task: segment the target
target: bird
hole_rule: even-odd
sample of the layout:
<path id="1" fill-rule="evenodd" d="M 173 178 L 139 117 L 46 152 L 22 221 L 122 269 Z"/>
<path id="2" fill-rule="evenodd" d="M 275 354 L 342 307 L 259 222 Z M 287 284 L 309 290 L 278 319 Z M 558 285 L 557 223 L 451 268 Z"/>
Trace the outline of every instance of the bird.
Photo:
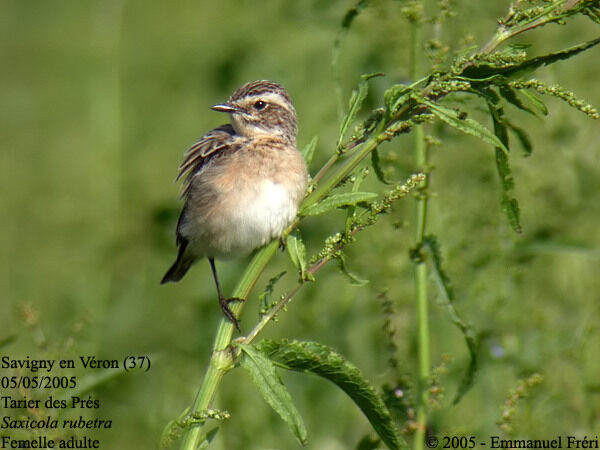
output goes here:
<path id="1" fill-rule="evenodd" d="M 229 307 L 229 303 L 243 299 L 224 297 L 215 266 L 215 259 L 229 259 L 246 256 L 254 250 L 282 236 L 283 231 L 295 220 L 301 202 L 305 195 L 308 182 L 307 166 L 297 147 L 297 115 L 290 96 L 280 84 L 272 81 L 259 80 L 247 83 L 235 91 L 226 102 L 211 106 L 213 110 L 229 114 L 230 122 L 213 129 L 205 134 L 185 152 L 176 180 L 183 179 L 182 197 L 184 204 L 176 226 L 177 258 L 162 279 L 161 284 L 180 281 L 193 264 L 205 257 L 209 261 L 216 287 L 219 303 L 225 317 L 240 330 L 239 321 Z"/>

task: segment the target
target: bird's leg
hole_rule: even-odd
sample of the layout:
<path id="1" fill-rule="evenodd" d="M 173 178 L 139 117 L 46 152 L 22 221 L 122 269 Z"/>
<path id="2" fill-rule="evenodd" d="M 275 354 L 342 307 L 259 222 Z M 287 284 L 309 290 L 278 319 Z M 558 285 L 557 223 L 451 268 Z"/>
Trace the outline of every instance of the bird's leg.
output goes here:
<path id="1" fill-rule="evenodd" d="M 208 258 L 210 264 L 217 290 L 219 302 L 224 315 L 229 320 L 233 323 L 238 331 L 240 331 L 240 325 L 239 321 L 229 307 L 229 303 L 236 301 L 244 301 L 244 299 L 235 297 L 227 298 L 223 296 L 218 278 L 216 269 L 214 261 L 214 258 Z"/>
<path id="2" fill-rule="evenodd" d="M 286 249 L 286 242 L 283 237 L 280 237 L 279 240 L 279 248 L 283 253 Z"/>

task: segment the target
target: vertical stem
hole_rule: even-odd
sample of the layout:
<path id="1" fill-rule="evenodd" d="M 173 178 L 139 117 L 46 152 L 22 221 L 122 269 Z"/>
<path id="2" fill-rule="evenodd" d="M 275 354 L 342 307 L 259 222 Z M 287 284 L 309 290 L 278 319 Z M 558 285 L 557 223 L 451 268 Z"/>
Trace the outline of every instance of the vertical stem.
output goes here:
<path id="1" fill-rule="evenodd" d="M 219 384 L 224 374 L 233 368 L 233 358 L 228 349 L 233 336 L 234 326 L 230 321 L 223 317 L 219 323 L 211 357 L 200 388 L 190 412 L 192 415 L 200 413 L 210 408 L 213 402 Z M 246 299 L 255 283 L 267 264 L 277 251 L 278 242 L 274 241 L 258 252 L 252 260 L 234 291 L 232 296 Z M 180 448 L 182 450 L 196 450 L 200 444 L 204 434 L 203 425 L 193 425 L 188 428 L 183 438 Z M 231 310 L 238 318 L 243 308 L 244 302 L 237 302 L 231 305 Z"/>
<path id="2" fill-rule="evenodd" d="M 415 435 L 414 450 L 423 450 L 427 421 L 428 383 L 430 375 L 430 348 L 428 314 L 427 275 L 427 267 L 424 260 L 419 258 L 415 263 L 415 287 L 417 307 L 418 331 L 418 363 L 417 404 L 417 429 Z M 429 180 L 425 179 L 420 187 L 416 208 L 416 223 L 415 244 L 418 249 L 426 233 L 427 206 L 427 184 Z M 410 75 L 413 81 L 419 78 L 419 55 L 421 47 L 421 28 L 420 17 L 415 17 L 411 22 Z M 417 170 L 427 173 L 428 158 L 423 125 L 417 125 L 414 129 L 414 139 L 415 159 Z"/>
<path id="3" fill-rule="evenodd" d="M 422 450 L 425 439 L 425 435 L 427 423 L 428 383 L 430 375 L 430 352 L 428 310 L 427 281 L 427 268 L 424 261 L 419 261 L 415 267 L 415 274 L 417 303 L 418 335 L 419 377 L 417 388 L 418 388 L 417 409 L 417 427 L 414 446 L 415 450 Z"/>

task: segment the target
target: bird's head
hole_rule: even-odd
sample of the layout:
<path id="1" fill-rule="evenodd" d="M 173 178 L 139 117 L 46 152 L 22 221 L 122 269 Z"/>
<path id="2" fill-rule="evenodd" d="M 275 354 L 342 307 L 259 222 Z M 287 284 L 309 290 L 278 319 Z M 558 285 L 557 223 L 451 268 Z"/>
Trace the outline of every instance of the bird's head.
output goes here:
<path id="1" fill-rule="evenodd" d="M 297 119 L 295 110 L 289 95 L 283 87 L 276 82 L 260 80 L 248 83 L 241 87 L 231 96 L 227 102 L 213 106 L 213 110 L 230 113 L 232 126 L 239 135 L 250 137 L 263 134 L 275 135 L 295 144 L 297 133 Z"/>

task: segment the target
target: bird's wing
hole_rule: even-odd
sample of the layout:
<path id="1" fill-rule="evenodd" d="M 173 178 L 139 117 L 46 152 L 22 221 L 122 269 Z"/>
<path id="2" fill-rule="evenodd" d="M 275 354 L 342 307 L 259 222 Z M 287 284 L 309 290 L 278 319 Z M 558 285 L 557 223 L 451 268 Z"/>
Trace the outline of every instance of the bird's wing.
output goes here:
<path id="1" fill-rule="evenodd" d="M 184 156 L 184 160 L 178 169 L 179 171 L 176 181 L 184 177 L 184 181 L 182 195 L 183 198 L 189 193 L 192 179 L 204 166 L 209 161 L 221 152 L 226 151 L 234 147 L 235 136 L 235 132 L 233 128 L 229 123 L 218 127 L 210 131 L 200 138 L 200 140 L 191 146 L 186 152 Z"/>

